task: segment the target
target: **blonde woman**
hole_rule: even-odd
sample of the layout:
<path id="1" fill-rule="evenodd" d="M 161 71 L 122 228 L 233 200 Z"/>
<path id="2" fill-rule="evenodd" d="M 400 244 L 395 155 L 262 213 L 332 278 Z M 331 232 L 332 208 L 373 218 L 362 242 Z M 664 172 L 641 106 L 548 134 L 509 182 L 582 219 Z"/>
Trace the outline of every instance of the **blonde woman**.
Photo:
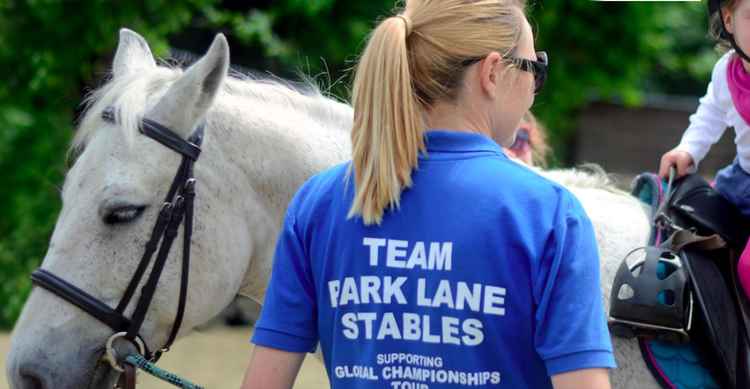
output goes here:
<path id="1" fill-rule="evenodd" d="M 507 158 L 493 138 L 508 146 L 520 120 L 531 105 L 546 75 L 546 55 L 534 51 L 533 37 L 520 0 L 407 0 L 404 11 L 381 22 L 372 33 L 358 64 L 353 87 L 354 122 L 352 130 L 353 160 L 312 177 L 293 198 L 277 245 L 273 273 L 252 342 L 256 344 L 246 375 L 243 388 L 291 388 L 305 353 L 314 351 L 319 343 L 332 388 L 352 388 L 609 388 L 607 369 L 615 366 L 599 289 L 598 258 L 592 227 L 579 203 L 566 190 Z"/>

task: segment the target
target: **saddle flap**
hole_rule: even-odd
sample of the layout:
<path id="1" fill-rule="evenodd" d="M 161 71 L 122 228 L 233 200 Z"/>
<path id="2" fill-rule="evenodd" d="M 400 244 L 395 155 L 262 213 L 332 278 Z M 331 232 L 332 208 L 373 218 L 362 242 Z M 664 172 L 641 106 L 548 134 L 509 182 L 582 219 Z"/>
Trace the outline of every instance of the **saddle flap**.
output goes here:
<path id="1" fill-rule="evenodd" d="M 680 252 L 681 260 L 689 275 L 698 306 L 698 316 L 694 323 L 691 339 L 704 344 L 704 349 L 709 350 L 713 354 L 716 362 L 714 368 L 724 373 L 718 376 L 728 377 L 732 388 L 737 381 L 738 371 L 738 353 L 745 342 L 738 342 L 744 335 L 740 326 L 738 313 L 735 307 L 727 282 L 713 256 L 724 254 L 728 255 L 725 250 L 708 252 L 688 249 Z M 748 372 L 738 372 L 745 376 Z"/>

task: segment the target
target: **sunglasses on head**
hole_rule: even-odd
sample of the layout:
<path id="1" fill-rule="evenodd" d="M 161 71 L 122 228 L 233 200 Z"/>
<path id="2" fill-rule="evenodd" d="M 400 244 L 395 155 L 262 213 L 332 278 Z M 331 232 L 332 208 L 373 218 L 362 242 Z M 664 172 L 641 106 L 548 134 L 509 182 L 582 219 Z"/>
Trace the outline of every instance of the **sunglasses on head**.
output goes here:
<path id="1" fill-rule="evenodd" d="M 535 84 L 534 93 L 540 92 L 546 80 L 548 71 L 548 54 L 544 51 L 540 51 L 536 53 L 537 60 L 532 60 L 524 58 L 514 57 L 503 57 L 506 61 L 517 65 L 520 70 L 532 73 Z M 462 66 L 469 66 L 484 59 L 486 56 L 478 57 L 467 59 L 462 62 Z"/>

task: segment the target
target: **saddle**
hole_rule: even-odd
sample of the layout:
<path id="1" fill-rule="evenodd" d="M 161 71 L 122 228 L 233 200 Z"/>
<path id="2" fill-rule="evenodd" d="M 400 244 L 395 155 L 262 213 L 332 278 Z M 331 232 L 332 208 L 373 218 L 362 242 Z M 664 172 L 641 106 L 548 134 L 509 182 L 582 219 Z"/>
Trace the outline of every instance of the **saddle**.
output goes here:
<path id="1" fill-rule="evenodd" d="M 674 189 L 663 200 L 657 211 L 655 197 L 661 195 L 661 181 L 651 175 L 641 175 L 634 183 L 634 194 L 653 206 L 655 222 L 649 242 L 652 246 L 644 248 L 646 254 L 636 279 L 632 275 L 632 269 L 624 261 L 617 273 L 612 291 L 610 314 L 610 327 L 615 335 L 628 337 L 637 336 L 642 337 L 641 346 L 644 350 L 644 338 L 683 342 L 689 340 L 706 358 L 702 361 L 724 388 L 750 388 L 750 303 L 739 283 L 736 269 L 739 255 L 750 237 L 750 221 L 746 220 L 736 208 L 699 176 L 689 175 L 676 181 Z M 636 300 L 624 301 L 617 294 L 622 284 L 634 285 Z M 680 258 L 674 266 L 664 259 L 673 256 Z M 673 294 L 667 302 L 660 293 L 666 290 Z M 655 180 L 659 186 L 658 191 L 649 183 Z M 656 377 L 666 387 L 674 387 L 664 383 L 663 377 Z M 639 287 L 649 292 L 645 298 Z"/>
<path id="2" fill-rule="evenodd" d="M 689 175 L 676 182 L 674 193 L 668 203 L 666 213 L 675 226 L 692 229 L 697 235 L 706 236 L 717 234 L 726 242 L 726 247 L 710 250 L 704 250 L 690 245 L 683 247 L 679 254 L 681 260 L 689 276 L 691 287 L 699 308 L 692 337 L 699 348 L 705 350 L 717 364 L 712 369 L 719 373 L 718 378 L 731 388 L 750 388 L 750 304 L 740 285 L 736 270 L 739 256 L 750 235 L 750 224 L 735 207 L 698 175 Z"/>
<path id="3" fill-rule="evenodd" d="M 696 233 L 706 236 L 716 233 L 726 241 L 731 249 L 741 252 L 750 237 L 750 221 L 743 217 L 737 208 L 720 194 L 701 177 L 694 174 L 683 177 L 675 182 L 675 188 L 668 203 L 667 214 L 676 224 L 685 228 L 691 227 L 696 229 Z"/>

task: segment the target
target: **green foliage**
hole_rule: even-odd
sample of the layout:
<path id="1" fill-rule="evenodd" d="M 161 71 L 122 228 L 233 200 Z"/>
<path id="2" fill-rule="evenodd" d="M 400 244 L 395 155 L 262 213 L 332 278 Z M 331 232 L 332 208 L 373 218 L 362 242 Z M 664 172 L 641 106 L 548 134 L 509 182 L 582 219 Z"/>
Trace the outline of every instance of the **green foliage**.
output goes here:
<path id="1" fill-rule="evenodd" d="M 707 12 L 703 3 L 626 2 L 618 3 L 595 2 L 584 0 L 540 2 L 531 13 L 531 22 L 537 26 L 537 47 L 548 51 L 550 58 L 550 75 L 545 90 L 538 96 L 533 110 L 550 129 L 552 141 L 557 150 L 557 157 L 565 161 L 565 142 L 575 125 L 575 113 L 593 98 L 619 100 L 631 106 L 641 103 L 645 91 L 693 94 L 702 94 L 717 56 L 711 49 L 712 43 L 707 37 Z"/>
<path id="2" fill-rule="evenodd" d="M 710 77 L 711 71 L 720 54 L 714 47 L 714 41 L 708 37 L 708 19 L 705 4 L 670 4 L 659 7 L 662 21 L 660 31 L 654 34 L 654 40 L 658 40 L 662 48 L 650 70 L 651 74 L 647 82 L 647 90 L 668 91 L 672 94 L 697 95 L 704 94 Z"/>
<path id="3" fill-rule="evenodd" d="M 539 96 L 533 110 L 548 125 L 557 156 L 562 161 L 566 160 L 566 143 L 575 124 L 576 112 L 593 98 L 618 99 L 629 105 L 637 105 L 642 101 L 644 90 L 684 94 L 702 94 L 714 63 L 718 57 L 707 37 L 707 19 L 705 3 L 630 2 L 612 3 L 583 0 L 529 1 L 529 17 L 536 34 L 536 48 L 549 52 L 551 64 L 547 85 Z M 283 0 L 274 2 L 272 6 L 252 11 L 258 19 L 253 33 L 245 34 L 233 30 L 246 43 L 263 42 L 263 53 L 274 62 L 263 64 L 275 70 L 301 69 L 304 74 L 324 76 L 323 84 L 333 82 L 332 93 L 344 99 L 348 97 L 349 72 L 363 46 L 367 35 L 378 19 L 393 12 L 394 2 L 390 0 L 360 2 Z"/>
<path id="4" fill-rule="evenodd" d="M 0 204 L 0 327 L 11 327 L 30 289 L 29 272 L 41 262 L 60 206 L 58 187 L 62 184 L 66 148 L 73 131 L 73 121 L 86 86 L 96 85 L 106 73 L 120 27 L 128 27 L 144 35 L 157 55 L 167 55 L 170 41 L 200 52 L 207 47 L 191 41 L 197 31 L 207 36 L 221 30 L 229 36 L 234 64 L 270 70 L 287 77 L 298 71 L 316 78 L 323 75 L 321 83 L 341 98 L 347 98 L 348 72 L 361 50 L 367 34 L 379 18 L 389 14 L 394 7 L 394 0 L 351 1 L 345 0 L 296 0 L 252 1 L 242 9 L 230 4 L 239 2 L 208 0 L 113 2 L 98 0 L 74 3 L 58 0 L 0 0 L 0 68 L 4 77 L 0 87 Z M 551 63 L 549 80 L 534 109 L 551 130 L 552 138 L 560 147 L 575 124 L 575 113 L 594 96 L 620 99 L 632 105 L 641 101 L 643 88 L 701 94 L 716 56 L 705 36 L 706 27 L 704 5 L 691 3 L 608 3 L 585 0 L 540 1 L 530 6 L 530 20 L 537 33 L 536 48 L 549 51 Z"/>
<path id="5" fill-rule="evenodd" d="M 394 0 L 360 1 L 308 0 L 278 0 L 267 6 L 254 9 L 244 14 L 216 9 L 205 15 L 204 27 L 215 29 L 229 28 L 230 35 L 244 45 L 257 45 L 267 61 L 240 61 L 244 65 L 257 65 L 285 76 L 323 76 L 319 83 L 326 88 L 332 87 L 332 92 L 345 100 L 348 93 L 344 82 L 337 83 L 347 79 L 349 70 L 361 49 L 366 36 L 370 31 L 378 18 L 389 13 L 394 7 Z"/>

